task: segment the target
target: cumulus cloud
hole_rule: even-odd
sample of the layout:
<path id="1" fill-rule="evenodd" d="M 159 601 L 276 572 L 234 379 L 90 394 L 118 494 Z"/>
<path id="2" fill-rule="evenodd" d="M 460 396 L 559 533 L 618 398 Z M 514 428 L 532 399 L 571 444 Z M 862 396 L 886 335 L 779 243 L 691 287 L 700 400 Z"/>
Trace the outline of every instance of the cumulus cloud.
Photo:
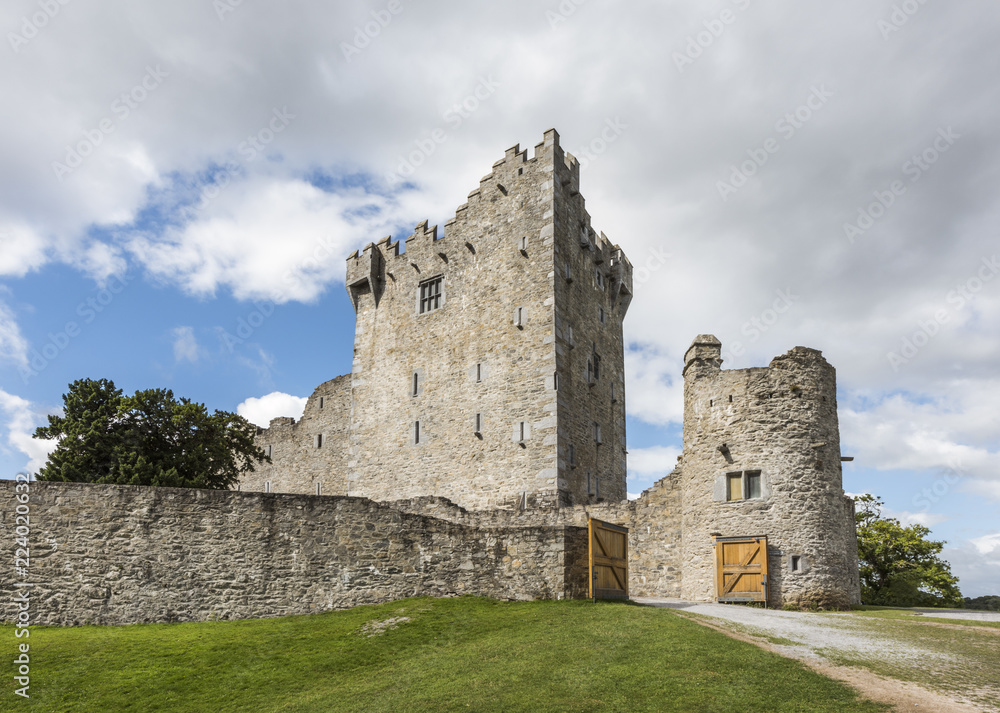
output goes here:
<path id="1" fill-rule="evenodd" d="M 958 547 L 945 547 L 940 556 L 950 563 L 953 573 L 959 577 L 959 587 L 964 596 L 972 597 L 1000 594 L 997 583 L 1000 582 L 1000 533 L 969 540 Z"/>
<path id="2" fill-rule="evenodd" d="M 261 427 L 267 427 L 272 419 L 278 417 L 291 417 L 297 419 L 302 418 L 307 399 L 280 392 L 273 392 L 261 397 L 252 397 L 239 404 L 237 408 L 237 413 L 253 423 Z"/>
<path id="3" fill-rule="evenodd" d="M 5 414 L 7 431 L 5 452 L 13 449 L 27 456 L 29 460 L 27 467 L 29 472 L 37 472 L 45 463 L 49 454 L 58 443 L 54 440 L 49 441 L 32 438 L 36 426 L 44 425 L 46 412 L 38 409 L 25 399 L 0 389 L 0 410 Z"/>

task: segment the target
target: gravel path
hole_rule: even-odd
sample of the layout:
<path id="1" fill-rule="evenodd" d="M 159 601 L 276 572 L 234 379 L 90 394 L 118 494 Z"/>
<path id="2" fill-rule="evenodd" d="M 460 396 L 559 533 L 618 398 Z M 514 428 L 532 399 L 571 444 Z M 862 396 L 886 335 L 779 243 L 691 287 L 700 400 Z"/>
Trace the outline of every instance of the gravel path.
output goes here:
<path id="1" fill-rule="evenodd" d="M 637 603 L 670 608 L 721 619 L 737 624 L 747 633 L 788 640 L 795 643 L 772 642 L 772 647 L 780 653 L 802 659 L 820 659 L 823 651 L 836 651 L 870 657 L 890 658 L 902 663 L 927 662 L 931 659 L 950 661 L 951 657 L 880 636 L 872 631 L 872 621 L 844 616 L 775 610 L 713 603 L 699 603 L 676 600 L 638 598 Z"/>
<path id="2" fill-rule="evenodd" d="M 838 653 L 850 659 L 873 659 L 910 668 L 916 666 L 926 671 L 963 664 L 951 655 L 882 635 L 878 630 L 878 619 L 841 614 L 823 614 L 795 612 L 711 603 L 690 602 L 674 599 L 635 598 L 636 603 L 668 608 L 721 620 L 714 624 L 739 638 L 749 636 L 761 645 L 783 655 L 801 660 L 821 673 L 848 683 L 870 698 L 891 704 L 898 711 L 949 713 L 994 710 L 981 707 L 968 698 L 945 696 L 913 683 L 887 678 L 859 668 L 840 666 L 830 660 Z M 1000 613 L 956 610 L 927 610 L 927 615 L 994 621 L 1000 620 Z M 767 644 L 759 643 L 761 638 L 767 639 Z"/>

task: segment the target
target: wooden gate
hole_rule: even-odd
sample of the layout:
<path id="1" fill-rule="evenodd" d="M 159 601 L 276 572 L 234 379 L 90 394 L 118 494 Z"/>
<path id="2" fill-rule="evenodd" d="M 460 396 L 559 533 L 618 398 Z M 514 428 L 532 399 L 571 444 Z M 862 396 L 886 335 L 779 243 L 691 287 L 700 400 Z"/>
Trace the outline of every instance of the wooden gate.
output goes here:
<path id="1" fill-rule="evenodd" d="M 589 541 L 590 599 L 628 599 L 628 566 L 627 562 L 628 528 L 591 518 L 588 523 Z"/>
<path id="2" fill-rule="evenodd" d="M 760 601 L 766 604 L 768 589 L 767 544 L 766 536 L 760 537 L 715 537 L 716 559 L 716 581 L 717 601 L 722 602 L 737 602 Z"/>

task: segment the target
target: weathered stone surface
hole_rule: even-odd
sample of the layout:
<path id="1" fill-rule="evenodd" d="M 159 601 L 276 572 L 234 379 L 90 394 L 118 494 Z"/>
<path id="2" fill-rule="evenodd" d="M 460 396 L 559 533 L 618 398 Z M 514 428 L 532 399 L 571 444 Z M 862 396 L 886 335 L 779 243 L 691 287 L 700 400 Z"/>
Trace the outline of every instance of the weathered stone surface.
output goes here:
<path id="1" fill-rule="evenodd" d="M 280 419 L 259 434 L 258 443 L 273 448 L 273 464 L 243 478 L 241 489 L 312 493 L 319 482 L 324 492 L 388 500 L 434 494 L 475 509 L 541 507 L 625 499 L 625 411 L 622 324 L 631 296 L 633 270 L 621 250 L 593 230 L 579 190 L 579 163 L 560 148 L 556 131 L 549 130 L 530 158 L 516 146 L 508 150 L 446 225 L 443 237 L 424 220 L 402 245 L 388 237 L 353 254 L 347 261 L 347 291 L 357 313 L 353 373 L 322 385 L 310 399 L 301 423 Z M 441 308 L 420 314 L 420 284 L 441 278 Z M 315 435 L 326 433 L 323 447 L 315 448 Z M 326 396 L 326 411 L 318 409 L 319 397 Z"/>
<path id="2" fill-rule="evenodd" d="M 417 595 L 475 594 L 505 599 L 560 598 L 578 596 L 586 587 L 586 572 L 578 569 L 581 546 L 586 554 L 586 529 L 571 526 L 473 527 L 401 511 L 389 505 L 359 498 L 251 493 L 205 490 L 35 482 L 30 490 L 30 610 L 32 624 L 120 624 L 161 621 L 195 621 L 302 614 Z M 2 532 L 13 533 L 14 508 L 0 508 Z M 6 596 L 1 608 L 3 621 L 16 621 L 18 607 Z M 15 483 L 0 480 L 0 499 L 12 503 Z M 0 571 L 0 589 L 14 590 L 10 567 Z M 15 542 L 8 536 L 2 546 L 4 560 L 13 563 Z"/>
<path id="3" fill-rule="evenodd" d="M 799 346 L 772 360 L 770 367 L 721 371 L 721 346 L 716 338 L 701 336 L 686 354 L 685 375 L 684 445 L 682 463 L 677 474 L 681 489 L 682 514 L 680 560 L 683 565 L 681 597 L 706 600 L 714 596 L 713 536 L 768 536 L 771 603 L 840 606 L 860 603 L 856 535 L 852 502 L 843 492 L 835 372 L 818 351 Z M 725 475 L 749 470 L 761 472 L 762 492 L 759 498 L 725 501 Z M 791 556 L 799 556 L 800 571 L 791 572 Z"/>

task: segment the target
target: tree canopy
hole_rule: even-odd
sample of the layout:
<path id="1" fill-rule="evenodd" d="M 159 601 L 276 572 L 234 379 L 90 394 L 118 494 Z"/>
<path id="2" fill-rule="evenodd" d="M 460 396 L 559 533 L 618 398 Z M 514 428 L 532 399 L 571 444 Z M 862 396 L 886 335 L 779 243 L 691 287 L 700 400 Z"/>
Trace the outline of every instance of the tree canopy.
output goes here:
<path id="1" fill-rule="evenodd" d="M 238 414 L 217 410 L 210 415 L 205 406 L 183 398 L 176 400 L 171 389 L 150 389 L 127 396 L 109 380 L 80 379 L 72 383 L 63 398 L 65 412 L 60 416 L 48 416 L 48 426 L 37 428 L 33 437 L 41 439 L 58 439 L 58 444 L 39 473 L 38 480 L 134 485 L 228 489 L 235 485 L 241 472 L 254 470 L 254 464 L 270 459 L 254 442 L 256 427 Z"/>
<path id="2" fill-rule="evenodd" d="M 883 505 L 881 498 L 868 494 L 855 497 L 862 599 L 865 604 L 893 606 L 947 606 L 962 607 L 964 602 L 958 587 L 958 578 L 951 573 L 949 563 L 939 557 L 945 543 L 926 539 L 930 532 L 927 527 L 917 524 L 903 526 L 897 519 L 881 517 Z"/>

